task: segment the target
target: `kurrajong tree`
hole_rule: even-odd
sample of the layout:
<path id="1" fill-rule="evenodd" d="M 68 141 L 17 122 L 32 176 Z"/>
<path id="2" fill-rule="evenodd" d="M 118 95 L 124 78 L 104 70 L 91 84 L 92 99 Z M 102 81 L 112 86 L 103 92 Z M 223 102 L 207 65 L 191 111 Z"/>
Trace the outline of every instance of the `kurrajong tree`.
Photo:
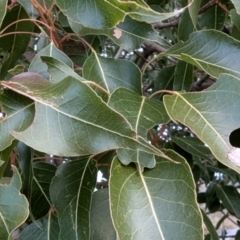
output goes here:
<path id="1" fill-rule="evenodd" d="M 129 0 L 11 0 L 1 0 L 0 5 L 0 77 L 1 81 L 0 98 L 0 239 L 80 240 L 84 239 L 101 240 L 143 240 L 183 240 L 218 239 L 217 230 L 222 222 L 229 217 L 238 226 L 240 215 L 240 196 L 238 192 L 240 167 L 240 63 L 240 5 L 238 0 Z M 207 215 L 219 211 L 224 215 L 217 224 L 211 222 Z M 205 207 L 201 210 L 198 203 L 205 203 Z M 206 191 L 198 190 L 205 185 Z"/>

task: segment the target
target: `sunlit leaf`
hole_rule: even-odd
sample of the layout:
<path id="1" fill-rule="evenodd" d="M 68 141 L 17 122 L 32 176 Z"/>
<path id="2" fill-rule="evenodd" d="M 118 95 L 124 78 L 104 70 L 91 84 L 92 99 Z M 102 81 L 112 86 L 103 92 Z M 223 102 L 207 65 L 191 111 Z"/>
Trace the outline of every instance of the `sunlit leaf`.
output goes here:
<path id="1" fill-rule="evenodd" d="M 95 192 L 94 193 L 92 197 L 91 211 L 90 218 L 90 226 L 91 234 L 90 239 L 107 239 L 116 240 L 116 233 L 114 228 L 113 225 L 110 212 L 109 201 L 109 192 L 108 188 L 106 188 Z"/>
<path id="2" fill-rule="evenodd" d="M 0 151 L 4 150 L 6 147 L 10 146 L 14 138 L 11 134 L 10 131 L 14 130 L 19 131 L 25 130 L 28 126 L 32 123 L 34 115 L 34 102 L 29 99 L 14 92 L 8 90 L 4 90 L 0 95 L 0 106 L 2 113 L 3 111 L 3 116 L 0 120 Z"/>
<path id="3" fill-rule="evenodd" d="M 111 212 L 115 228 L 120 239 L 175 239 L 178 235 L 177 239 L 184 240 L 191 236 L 191 239 L 202 239 L 203 235 L 202 224 L 202 219 L 200 211 L 196 202 L 195 188 L 190 168 L 183 158 L 172 151 L 165 151 L 167 155 L 179 162 L 178 165 L 157 157 L 157 163 L 155 168 L 150 170 L 146 170 L 142 173 L 137 171 L 134 166 L 122 166 L 116 157 L 111 167 L 110 188 L 110 196 Z"/>
<path id="4" fill-rule="evenodd" d="M 138 95 L 138 94 L 130 90 L 123 88 L 119 88 L 112 94 L 107 104 L 112 108 L 123 115 L 129 122 L 134 130 L 142 137 L 147 138 L 147 134 L 148 130 L 158 124 L 168 123 L 169 117 L 166 112 L 163 103 L 158 100 L 152 99 L 147 99 L 146 97 Z"/>
<path id="5" fill-rule="evenodd" d="M 20 192 L 21 186 L 21 179 L 19 174 L 16 168 L 14 166 L 13 169 L 14 173 L 9 185 L 4 185 L 0 184 L 0 235 L 0 239 L 6 239 L 6 240 L 10 238 L 13 231 L 23 223 L 24 223 L 27 218 L 29 213 L 27 200 L 24 195 L 23 196 Z"/>
<path id="6" fill-rule="evenodd" d="M 94 81 L 101 86 L 111 93 L 116 89 L 120 87 L 124 87 L 134 91 L 140 94 L 142 93 L 141 86 L 141 73 L 139 69 L 135 64 L 130 61 L 119 59 L 106 58 L 97 56 L 95 52 L 85 61 L 83 68 L 83 77 L 88 80 Z"/>
<path id="7" fill-rule="evenodd" d="M 171 96 L 164 96 L 164 103 L 168 113 L 174 121 L 178 121 L 189 127 L 204 143 L 206 143 L 216 158 L 224 164 L 240 173 L 240 169 L 230 161 L 229 155 L 234 148 L 229 142 L 229 134 L 235 129 L 240 127 L 239 118 L 240 120 L 240 105 L 238 104 L 240 99 L 240 80 L 230 75 L 225 74 L 220 76 L 217 82 L 205 91 L 197 93 L 177 93 Z M 239 161 L 239 156 L 235 156 L 236 161 Z M 207 100 L 207 104 L 202 104 L 206 102 Z M 227 118 L 227 124 L 225 123 Z"/>
<path id="8" fill-rule="evenodd" d="M 74 240 L 85 239 L 89 239 L 90 233 L 89 225 L 90 217 L 90 209 L 92 194 L 96 183 L 96 179 L 97 171 L 96 162 L 90 157 L 81 159 L 70 161 L 61 165 L 58 169 L 54 178 L 53 178 L 50 190 L 51 199 L 58 214 L 59 221 L 60 231 L 59 239 L 69 239 Z"/>
<path id="9" fill-rule="evenodd" d="M 44 217 L 40 219 L 36 220 L 25 228 L 23 230 L 18 238 L 18 240 L 34 239 L 41 240 L 55 240 L 59 239 L 59 226 L 57 216 L 50 211 L 49 212 L 45 217 Z"/>
<path id="10" fill-rule="evenodd" d="M 194 65 L 205 71 L 209 74 L 215 77 L 219 77 L 220 73 L 228 73 L 235 76 L 240 77 L 240 71 L 238 62 L 238 58 L 240 53 L 240 42 L 225 34 L 224 33 L 212 30 L 202 30 L 194 33 L 190 35 L 190 39 L 184 43 L 180 42 L 165 52 L 164 55 L 170 55 L 185 61 Z"/>
<path id="11" fill-rule="evenodd" d="M 69 57 L 64 53 L 61 51 L 51 42 L 48 46 L 40 50 L 36 55 L 31 62 L 30 67 L 29 65 L 28 71 L 31 72 L 39 73 L 39 74 L 47 79 L 49 78 L 49 74 L 47 71 L 48 68 L 46 63 L 43 63 L 41 59 L 41 56 L 49 56 L 55 58 L 64 63 L 71 68 L 73 67 L 73 64 Z"/>

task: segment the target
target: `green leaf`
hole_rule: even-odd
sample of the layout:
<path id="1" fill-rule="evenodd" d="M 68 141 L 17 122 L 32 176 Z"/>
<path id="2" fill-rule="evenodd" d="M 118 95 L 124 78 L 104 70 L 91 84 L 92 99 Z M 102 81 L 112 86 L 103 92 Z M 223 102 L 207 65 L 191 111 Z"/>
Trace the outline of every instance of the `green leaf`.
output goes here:
<path id="1" fill-rule="evenodd" d="M 59 239 L 59 231 L 60 231 L 57 217 L 55 214 L 50 211 L 49 212 L 47 215 L 40 219 L 36 220 L 25 228 L 23 230 L 18 238 L 18 240 L 36 239 L 39 240 L 55 240 Z"/>
<path id="2" fill-rule="evenodd" d="M 56 2 L 58 6 L 64 14 L 70 19 L 75 22 L 79 23 L 88 28 L 97 29 L 102 29 L 111 28 L 122 22 L 127 15 L 136 20 L 151 23 L 162 21 L 177 15 L 182 12 L 183 9 L 168 13 L 160 13 L 153 10 L 143 1 L 128 1 L 108 0 L 104 1 L 86 0 L 75 0 L 73 4 L 66 0 L 57 0 Z M 94 18 L 91 16 L 95 16 Z"/>
<path id="3" fill-rule="evenodd" d="M 56 171 L 56 166 L 52 165 L 45 162 L 39 162 L 37 161 L 33 162 L 33 151 L 27 146 L 23 143 L 19 142 L 16 148 L 16 152 L 18 157 L 18 163 L 21 170 L 21 175 L 23 183 L 22 188 L 22 192 L 27 198 L 30 204 L 30 208 L 31 216 L 36 219 L 43 217 L 47 214 L 51 206 L 51 202 L 49 194 L 49 190 L 51 181 L 54 176 Z"/>
<path id="4" fill-rule="evenodd" d="M 30 18 L 37 18 L 39 15 L 37 11 L 33 6 L 31 3 L 31 1 L 27 0 L 17 0 L 17 2 L 18 2 L 23 6 L 25 10 L 28 14 Z"/>
<path id="5" fill-rule="evenodd" d="M 219 238 L 215 228 L 214 227 L 211 220 L 210 220 L 206 214 L 202 209 L 201 211 L 203 218 L 204 223 L 207 228 L 209 233 L 210 233 L 211 239 L 212 240 L 219 240 Z"/>
<path id="6" fill-rule="evenodd" d="M 51 199 L 58 214 L 59 221 L 60 231 L 59 239 L 69 239 L 74 240 L 85 239 L 89 239 L 90 231 L 89 227 L 90 215 L 90 207 L 91 203 L 92 195 L 96 182 L 96 177 L 97 173 L 96 162 L 90 157 L 84 157 L 86 158 L 70 161 L 61 165 L 58 169 L 54 178 L 53 178 L 50 190 Z"/>
<path id="7" fill-rule="evenodd" d="M 30 41 L 31 37 L 31 33 L 33 30 L 34 24 L 30 21 L 20 21 L 23 19 L 29 19 L 28 15 L 25 11 L 23 7 L 20 5 L 17 6 L 13 7 L 6 15 L 3 21 L 1 30 L 16 21 L 18 21 L 16 23 L 9 27 L 3 32 L 1 32 L 1 35 L 2 35 L 9 33 L 16 32 L 15 34 L 11 34 L 6 36 L 1 36 L 0 43 L 1 49 L 5 51 L 9 54 L 8 56 L 1 65 L 0 79 L 3 79 L 7 73 L 9 69 L 13 68 L 16 63 L 22 55 L 26 50 Z M 25 32 L 29 32 L 29 34 L 20 34 L 21 31 Z"/>
<path id="8" fill-rule="evenodd" d="M 179 164 L 175 164 L 162 158 L 157 157 L 157 163 L 155 168 L 150 170 L 145 170 L 144 173 L 138 172 L 136 168 L 132 166 L 125 166 L 121 165 L 116 157 L 113 162 L 111 169 L 110 186 L 110 196 L 111 212 L 115 228 L 120 239 L 175 239 L 184 240 L 191 236 L 191 239 L 203 239 L 202 220 L 200 211 L 196 202 L 195 188 L 190 168 L 184 159 L 172 151 L 166 151 L 165 154 L 179 162 Z"/>
<path id="9" fill-rule="evenodd" d="M 240 199 L 240 195 L 236 188 L 232 186 L 224 186 L 216 185 L 216 192 L 218 197 L 222 202 L 223 206 L 232 214 L 233 214 L 238 218 L 240 218 L 240 207 L 238 203 L 239 203 Z"/>
<path id="10" fill-rule="evenodd" d="M 4 91 L 0 93 L 0 108 L 3 113 L 4 113 L 4 117 L 0 119 L 0 130 L 1 134 L 0 143 L 0 151 L 4 150 L 6 148 L 11 145 L 14 139 L 10 132 L 11 131 L 13 130 L 20 131 L 24 130 L 32 123 L 34 115 L 34 104 L 31 100 L 12 91 L 7 90 L 5 89 Z"/>
<path id="11" fill-rule="evenodd" d="M 122 164 L 127 165 L 131 163 L 132 162 L 136 163 L 137 168 L 138 166 L 139 171 L 143 172 L 145 167 L 150 169 L 155 167 L 155 157 L 153 154 L 149 154 L 145 152 L 136 150 L 120 149 L 118 149 L 117 152 L 118 157 Z"/>
<path id="12" fill-rule="evenodd" d="M 181 16 L 179 20 L 178 31 L 178 39 L 183 41 L 187 41 L 189 39 L 189 35 L 194 32 L 196 28 L 195 28 L 190 15 L 189 11 L 184 11 L 184 12 Z"/>
<path id="13" fill-rule="evenodd" d="M 108 36 L 108 37 L 122 48 L 128 51 L 132 51 L 140 47 L 144 41 L 154 41 L 162 43 L 163 41 L 157 32 L 153 29 L 152 25 L 134 20 L 127 16 L 124 21 L 117 25 L 116 27 L 107 29 L 93 29 L 84 27 L 84 26 L 69 19 L 69 23 L 74 32 L 80 35 L 91 35 L 91 34 Z M 138 31 L 140 27 L 141 31 Z"/>
<path id="14" fill-rule="evenodd" d="M 85 62 L 83 68 L 83 77 L 88 80 L 94 81 L 109 92 L 111 93 L 119 87 L 124 87 L 134 91 L 140 94 L 142 93 L 141 84 L 141 73 L 138 67 L 133 63 L 129 61 L 120 59 L 116 59 L 100 57 L 94 52 Z"/>
<path id="15" fill-rule="evenodd" d="M 173 90 L 178 91 L 182 91 L 182 90 L 186 91 L 190 91 L 192 83 L 193 83 L 193 67 L 192 65 L 187 63 L 180 60 L 177 64 L 175 69 L 175 73 L 173 85 Z"/>
<path id="16" fill-rule="evenodd" d="M 235 9 L 233 9 L 230 11 L 231 21 L 238 29 L 240 32 L 240 14 L 237 13 Z"/>
<path id="17" fill-rule="evenodd" d="M 240 14 L 240 2 L 237 0 L 232 0 L 233 3 L 235 7 L 238 14 Z"/>
<path id="18" fill-rule="evenodd" d="M 31 199 L 32 184 L 33 174 L 32 164 L 33 162 L 32 156 L 32 152 L 31 148 L 25 145 L 24 143 L 20 142 L 16 145 L 15 151 L 17 155 L 17 159 L 21 175 L 22 181 L 22 193 L 28 198 L 26 199 Z"/>
<path id="19" fill-rule="evenodd" d="M 0 239 L 11 239 L 11 235 L 13 231 L 23 223 L 24 223 L 28 216 L 29 212 L 28 207 L 28 203 L 25 197 L 25 196 L 20 193 L 21 185 L 21 179 L 19 174 L 16 168 L 13 165 L 13 172 L 14 172 L 13 176 L 9 185 L 4 185 L 0 184 L 0 214 L 1 212 L 0 219 Z"/>
<path id="20" fill-rule="evenodd" d="M 229 142 L 229 135 L 234 129 L 239 128 L 240 108 L 239 102 L 240 98 L 239 94 L 240 90 L 240 80 L 230 75 L 225 74 L 220 76 L 217 82 L 205 91 L 197 93 L 176 93 L 172 96 L 164 96 L 164 102 L 167 112 L 174 121 L 178 121 L 189 127 L 204 143 L 206 143 L 212 152 L 219 161 L 238 172 L 240 172 L 240 169 L 230 161 L 234 161 L 236 165 L 239 160 L 237 156 L 233 157 L 232 154 L 235 149 Z M 226 124 L 226 119 L 228 119 L 228 124 Z"/>
<path id="21" fill-rule="evenodd" d="M 134 130 L 142 137 L 147 138 L 147 134 L 148 130 L 158 124 L 166 123 L 170 120 L 164 107 L 162 102 L 158 100 L 152 99 L 147 99 L 146 97 L 138 95 L 138 94 L 130 90 L 123 88 L 119 88 L 112 94 L 108 102 L 109 106 L 124 116 L 128 121 L 131 125 Z"/>
<path id="22" fill-rule="evenodd" d="M 3 177 L 5 170 L 8 164 L 10 159 L 10 155 L 17 143 L 17 141 L 13 141 L 13 142 L 10 146 L 6 148 L 2 151 L 0 153 L 0 180 Z"/>
<path id="23" fill-rule="evenodd" d="M 193 25 L 195 28 L 196 30 L 197 28 L 197 23 L 198 13 L 200 8 L 201 2 L 201 0 L 194 0 L 192 4 L 188 7 L 189 14 L 192 20 Z"/>
<path id="24" fill-rule="evenodd" d="M 30 208 L 32 216 L 37 219 L 42 217 L 46 215 L 51 207 L 51 203 L 49 191 L 51 182 L 54 176 L 55 176 L 56 168 L 54 165 L 44 162 L 39 162 L 35 161 L 37 162 L 33 162 L 32 169 L 33 167 L 33 177 L 31 180 L 31 185 L 28 187 L 31 187 L 31 194 L 29 200 Z"/>
<path id="25" fill-rule="evenodd" d="M 7 9 L 7 5 L 8 1 L 6 0 L 2 0 L 0 3 L 0 28 L 1 26 L 1 25 L 6 14 Z"/>
<path id="26" fill-rule="evenodd" d="M 109 190 L 106 188 L 93 193 L 91 206 L 90 223 L 90 228 L 91 232 L 90 239 L 103 240 L 109 239 L 110 240 L 116 240 L 116 234 L 112 221 L 110 212 L 109 201 Z"/>
<path id="27" fill-rule="evenodd" d="M 185 61 L 194 65 L 198 67 L 206 72 L 212 76 L 217 77 L 222 73 L 228 73 L 235 76 L 240 77 L 240 72 L 238 63 L 238 59 L 240 52 L 240 42 L 225 34 L 214 30 L 206 30 L 195 32 L 190 35 L 190 39 L 184 43 L 180 42 L 161 55 L 170 55 Z"/>
<path id="28" fill-rule="evenodd" d="M 44 56 L 49 56 L 57 59 L 65 64 L 71 68 L 73 67 L 73 64 L 69 57 L 64 53 L 61 51 L 51 42 L 49 45 L 39 51 L 33 59 L 28 69 L 28 72 L 33 72 L 38 73 L 42 76 L 47 79 L 49 78 L 49 74 L 47 71 L 48 68 L 46 63 L 42 62 L 41 57 Z"/>
<path id="29" fill-rule="evenodd" d="M 198 138 L 192 137 L 177 137 L 171 136 L 172 141 L 174 142 L 182 148 L 193 155 L 204 159 L 206 158 L 210 158 L 208 157 L 211 156 L 211 152 L 208 147 L 205 146 L 203 142 L 201 142 Z"/>
<path id="30" fill-rule="evenodd" d="M 203 29 L 213 29 L 222 30 L 223 26 L 225 21 L 226 13 L 223 9 L 216 4 L 216 5 L 211 7 L 205 12 L 201 13 L 198 17 L 198 22 L 199 26 Z M 209 2 L 208 0 L 203 0 L 201 4 L 203 6 Z M 224 4 L 223 1 L 222 4 Z"/>
<path id="31" fill-rule="evenodd" d="M 24 73 L 14 77 L 10 82 L 2 82 L 3 86 L 11 89 L 27 96 L 35 100 L 35 107 L 36 111 L 35 118 L 32 125 L 24 131 L 20 132 L 11 132 L 15 137 L 29 146 L 39 151 L 60 156 L 78 156 L 102 152 L 118 148 L 138 149 L 153 154 L 163 156 L 163 154 L 139 136 L 136 140 L 136 134 L 124 117 L 119 114 L 110 108 L 85 84 L 71 77 L 66 78 L 58 83 L 54 84 L 42 78 L 40 75 L 32 73 Z"/>
<path id="32" fill-rule="evenodd" d="M 47 64 L 47 70 L 51 77 L 50 77 L 52 82 L 59 82 L 65 78 L 69 76 L 70 76 L 81 81 L 84 81 L 84 79 L 79 76 L 73 69 L 63 62 L 58 60 L 58 59 L 48 56 L 42 56 L 40 57 L 43 63 Z"/>
<path id="33" fill-rule="evenodd" d="M 171 90 L 173 89 L 173 85 L 174 77 L 175 66 L 171 66 L 169 67 L 164 67 L 157 75 L 154 81 L 154 92 L 161 90 Z M 161 93 L 157 95 L 159 99 L 161 99 L 163 95 L 162 93 Z"/>

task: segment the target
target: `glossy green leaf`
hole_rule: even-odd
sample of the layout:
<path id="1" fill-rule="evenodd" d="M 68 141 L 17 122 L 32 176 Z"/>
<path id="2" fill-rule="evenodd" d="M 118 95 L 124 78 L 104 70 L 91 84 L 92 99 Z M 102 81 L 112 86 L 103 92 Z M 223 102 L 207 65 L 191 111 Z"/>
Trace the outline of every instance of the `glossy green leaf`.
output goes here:
<path id="1" fill-rule="evenodd" d="M 8 90 L 4 90 L 0 95 L 0 107 L 2 112 L 4 113 L 3 118 L 0 118 L 0 151 L 4 150 L 6 147 L 10 146 L 14 139 L 10 132 L 11 131 L 13 130 L 20 131 L 24 130 L 32 123 L 34 115 L 34 103 L 29 99 L 14 92 Z"/>
<path id="2" fill-rule="evenodd" d="M 116 27 L 108 29 L 95 29 L 87 28 L 82 25 L 75 22 L 69 19 L 69 23 L 74 32 L 81 35 L 91 35 L 89 34 L 103 35 L 107 36 L 117 44 L 124 49 L 128 51 L 132 51 L 140 47 L 143 42 L 146 41 L 150 41 L 163 42 L 162 38 L 159 35 L 153 28 L 151 25 L 144 22 L 139 22 L 135 20 L 134 20 L 127 16 L 124 20 L 124 21 L 117 25 Z M 138 30 L 141 29 L 141 31 Z"/>
<path id="3" fill-rule="evenodd" d="M 203 218 L 204 223 L 207 228 L 209 233 L 211 237 L 211 240 L 219 240 L 219 237 L 217 233 L 215 228 L 214 227 L 212 222 L 203 210 L 201 210 L 201 211 Z"/>
<path id="4" fill-rule="evenodd" d="M 13 143 L 11 145 L 0 152 L 0 179 L 2 178 L 6 169 L 10 159 L 10 155 L 17 143 L 17 141 L 13 141 Z"/>
<path id="5" fill-rule="evenodd" d="M 58 240 L 59 238 L 59 227 L 58 220 L 56 215 L 50 211 L 49 212 L 45 217 L 44 217 L 40 219 L 36 220 L 25 228 L 24 229 L 18 238 L 18 240 L 28 240 L 32 239 L 37 240 Z"/>
<path id="6" fill-rule="evenodd" d="M 136 149 L 158 155 L 163 156 L 163 154 L 139 136 L 136 141 L 136 134 L 124 117 L 119 114 L 110 108 L 85 84 L 71 77 L 66 78 L 58 83 L 54 84 L 42 78 L 40 75 L 32 73 L 24 73 L 15 77 L 10 82 L 2 82 L 2 85 L 29 97 L 36 101 L 35 106 L 36 111 L 35 118 L 32 125 L 24 131 L 20 132 L 11 132 L 15 137 L 29 146 L 39 151 L 45 152 L 50 154 L 62 156 L 77 156 L 103 152 L 112 149 L 121 148 Z"/>
<path id="7" fill-rule="evenodd" d="M 110 200 L 111 212 L 115 228 L 120 239 L 175 239 L 184 240 L 191 236 L 191 239 L 203 239 L 202 220 L 200 211 L 196 202 L 195 188 L 190 168 L 183 158 L 172 151 L 165 151 L 167 155 L 180 163 L 175 164 L 162 158 L 157 158 L 157 163 L 155 168 L 150 170 L 146 170 L 142 173 L 137 171 L 133 165 L 125 166 L 121 165 L 116 157 L 111 168 L 110 187 Z"/>
<path id="8" fill-rule="evenodd" d="M 223 9 L 216 4 L 217 5 L 213 6 L 210 8 L 205 12 L 201 13 L 198 18 L 198 24 L 201 29 L 211 29 L 222 30 L 223 26 L 225 21 L 226 13 Z M 208 0 L 203 0 L 202 2 L 202 6 L 203 6 L 209 2 Z M 222 4 L 224 4 L 224 3 L 222 0 Z M 226 0 L 225 2 L 227 2 Z"/>
<path id="9" fill-rule="evenodd" d="M 79 23 L 86 27 L 94 29 L 102 29 L 111 28 L 122 22 L 127 15 L 136 20 L 151 23 L 162 21 L 177 15 L 183 10 L 181 9 L 173 12 L 167 13 L 160 13 L 153 10 L 143 1 L 128 1 L 108 0 L 104 1 L 86 0 L 75 0 L 74 4 L 66 0 L 57 0 L 56 2 L 59 7 L 62 11 L 67 17 L 75 22 Z M 95 16 L 94 18 L 91 16 Z"/>
<path id="10" fill-rule="evenodd" d="M 217 195 L 222 202 L 223 205 L 230 213 L 234 215 L 238 218 L 240 218 L 240 207 L 238 203 L 239 203 L 240 199 L 240 195 L 236 188 L 233 186 L 224 186 L 216 185 L 216 191 Z"/>
<path id="11" fill-rule="evenodd" d="M 97 171 L 96 162 L 90 157 L 81 159 L 70 161 L 61 165 L 58 169 L 54 178 L 53 178 L 50 190 L 51 199 L 58 214 L 60 230 L 59 239 L 69 239 L 74 240 L 85 239 L 89 239 L 90 233 L 89 225 L 90 219 L 90 208 L 92 196 L 93 191 L 96 183 L 96 179 Z"/>
<path id="12" fill-rule="evenodd" d="M 2 22 L 5 16 L 7 9 L 7 5 L 8 1 L 6 0 L 2 0 L 0 3 L 0 28 L 2 23 Z"/>
<path id="13" fill-rule="evenodd" d="M 3 79 L 6 75 L 8 70 L 11 69 L 26 50 L 30 41 L 31 37 L 31 33 L 33 30 L 34 24 L 30 21 L 19 21 L 20 20 L 29 18 L 23 7 L 20 5 L 13 7 L 9 12 L 8 11 L 3 21 L 1 29 L 2 30 L 10 24 L 16 21 L 17 21 L 16 23 L 9 27 L 3 32 L 1 32 L 2 37 L 1 35 L 0 42 L 1 50 L 8 52 L 8 56 L 3 62 L 1 67 L 0 78 L 1 79 Z M 18 33 L 22 31 L 26 32 L 30 32 L 30 34 L 24 34 Z M 13 32 L 18 32 L 14 34 L 8 34 Z M 4 36 L 2 36 L 6 33 L 9 35 Z"/>
<path id="14" fill-rule="evenodd" d="M 240 71 L 238 63 L 238 59 L 240 52 L 240 42 L 225 34 L 224 33 L 212 30 L 202 30 L 194 33 L 190 35 L 190 38 L 186 43 L 180 42 L 168 50 L 162 55 L 170 55 L 185 61 L 194 65 L 198 67 L 206 72 L 212 76 L 217 77 L 222 73 L 228 73 L 235 76 L 240 77 Z"/>
<path id="15" fill-rule="evenodd" d="M 71 68 L 73 67 L 73 64 L 69 57 L 64 53 L 61 51 L 51 42 L 49 45 L 39 51 L 31 62 L 31 63 L 28 69 L 29 72 L 34 72 L 39 74 L 45 78 L 47 79 L 49 78 L 49 74 L 47 71 L 48 68 L 46 63 L 42 62 L 41 57 L 44 56 L 49 56 L 57 59 L 65 64 Z"/>
<path id="16" fill-rule="evenodd" d="M 198 13 L 200 8 L 201 2 L 201 0 L 194 0 L 192 4 L 188 7 L 189 14 L 192 20 L 193 26 L 194 24 L 195 29 L 197 29 L 197 21 Z"/>
<path id="17" fill-rule="evenodd" d="M 175 69 L 175 73 L 173 85 L 173 90 L 178 91 L 182 91 L 182 90 L 186 91 L 190 91 L 194 79 L 193 76 L 193 67 L 191 64 L 184 62 L 180 60 L 177 64 Z"/>
<path id="18" fill-rule="evenodd" d="M 21 179 L 19 174 L 16 168 L 14 166 L 13 168 L 14 173 L 9 185 L 4 185 L 0 184 L 0 239 L 7 239 L 5 240 L 11 239 L 11 235 L 13 231 L 23 223 L 24 223 L 28 216 L 29 212 L 28 207 L 28 203 L 25 197 L 25 196 L 20 193 L 21 185 Z"/>
<path id="19" fill-rule="evenodd" d="M 232 131 L 240 126 L 239 120 L 240 116 L 240 107 L 239 103 L 240 97 L 239 93 L 240 91 L 240 80 L 230 75 L 225 74 L 220 76 L 217 82 L 205 91 L 197 93 L 176 93 L 171 96 L 164 96 L 164 103 L 168 113 L 174 121 L 178 121 L 189 127 L 204 143 L 206 143 L 212 152 L 219 161 L 238 172 L 240 172 L 240 168 L 236 167 L 238 161 L 238 156 L 231 156 L 237 151 L 229 142 L 229 136 Z M 202 104 L 207 101 L 207 104 Z M 225 123 L 227 118 L 227 124 Z"/>
<path id="20" fill-rule="evenodd" d="M 116 89 L 120 87 L 124 87 L 134 91 L 140 94 L 142 93 L 141 86 L 141 73 L 138 67 L 133 63 L 129 61 L 120 59 L 116 59 L 100 57 L 94 53 L 85 61 L 83 68 L 83 77 L 88 80 L 94 81 L 109 92 L 112 93 Z"/>
<path id="21" fill-rule="evenodd" d="M 240 14 L 240 2 L 237 0 L 232 0 L 233 3 L 235 7 L 238 14 Z"/>
<path id="22" fill-rule="evenodd" d="M 211 152 L 208 147 L 205 146 L 203 142 L 201 142 L 198 138 L 192 137 L 176 137 L 172 136 L 171 139 L 174 142 L 182 148 L 193 155 L 204 159 L 206 158 L 210 158 L 208 157 L 211 156 Z"/>
<path id="23" fill-rule="evenodd" d="M 42 56 L 40 57 L 43 63 L 47 64 L 47 70 L 51 77 L 50 78 L 52 82 L 59 82 L 65 78 L 69 76 L 70 76 L 81 81 L 84 81 L 84 79 L 79 76 L 72 68 L 63 62 L 55 58 L 48 56 Z"/>
<path id="24" fill-rule="evenodd" d="M 158 100 L 152 99 L 147 99 L 146 97 L 138 95 L 138 94 L 128 89 L 120 88 L 114 91 L 109 100 L 108 103 L 109 106 L 124 116 L 128 121 L 131 125 L 134 130 L 142 137 L 147 138 L 147 134 L 148 130 L 158 124 L 166 123 L 170 120 L 164 107 L 163 103 Z"/>
<path id="25" fill-rule="evenodd" d="M 107 239 L 112 240 L 116 240 L 117 239 L 115 230 L 112 221 L 110 212 L 109 199 L 109 192 L 108 188 L 107 188 L 99 190 L 93 193 L 91 206 L 90 223 L 90 228 L 91 232 L 90 239 L 106 240 Z"/>

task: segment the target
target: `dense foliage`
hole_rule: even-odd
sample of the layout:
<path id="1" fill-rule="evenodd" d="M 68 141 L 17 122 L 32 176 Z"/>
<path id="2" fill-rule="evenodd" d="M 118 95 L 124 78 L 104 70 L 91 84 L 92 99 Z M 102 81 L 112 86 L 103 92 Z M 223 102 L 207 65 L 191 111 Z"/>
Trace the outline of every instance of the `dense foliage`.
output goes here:
<path id="1" fill-rule="evenodd" d="M 240 7 L 238 0 L 91 0 L 1 0 L 0 8 L 0 161 L 0 239 L 78 240 L 82 239 L 105 240 L 149 239 L 154 240 L 218 239 L 218 230 L 222 222 L 230 218 L 239 227 L 240 211 L 240 196 L 238 191 L 240 167 Z M 207 213 L 222 212 L 223 216 L 217 223 L 212 223 Z M 199 203 L 204 204 L 201 211 Z M 204 185 L 207 191 L 201 190 Z"/>

